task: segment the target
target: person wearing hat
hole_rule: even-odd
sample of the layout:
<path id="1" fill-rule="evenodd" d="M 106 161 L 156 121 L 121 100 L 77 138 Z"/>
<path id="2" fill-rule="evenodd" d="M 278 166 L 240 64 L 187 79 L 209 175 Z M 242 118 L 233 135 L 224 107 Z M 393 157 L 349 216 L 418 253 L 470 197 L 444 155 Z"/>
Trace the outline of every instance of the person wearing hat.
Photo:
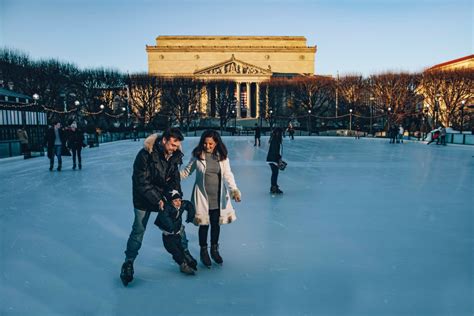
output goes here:
<path id="1" fill-rule="evenodd" d="M 84 137 L 83 132 L 79 129 L 77 128 L 77 124 L 75 121 L 70 125 L 68 139 L 67 143 L 72 152 L 73 164 L 72 170 L 76 170 L 76 158 L 77 156 L 78 165 L 79 169 L 82 169 L 82 159 L 81 154 L 82 148 L 86 146 L 84 142 Z"/>
<path id="2" fill-rule="evenodd" d="M 193 222 L 195 214 L 195 209 L 191 202 L 183 199 L 179 191 L 174 190 L 169 193 L 168 201 L 164 206 L 163 210 L 159 212 L 154 223 L 157 226 L 162 230 L 162 238 L 164 247 L 172 256 L 175 261 L 179 266 L 182 273 L 189 275 L 194 275 L 194 270 L 197 270 L 197 262 L 194 260 L 190 260 L 186 257 L 184 248 L 182 242 L 181 235 L 184 228 L 182 221 L 182 214 L 187 211 L 186 223 Z"/>

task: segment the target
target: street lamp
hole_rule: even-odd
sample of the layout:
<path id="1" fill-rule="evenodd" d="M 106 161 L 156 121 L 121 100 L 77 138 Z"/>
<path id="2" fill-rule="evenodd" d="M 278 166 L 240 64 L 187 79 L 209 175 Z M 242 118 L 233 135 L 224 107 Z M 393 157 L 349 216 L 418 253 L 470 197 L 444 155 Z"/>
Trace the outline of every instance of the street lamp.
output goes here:
<path id="1" fill-rule="evenodd" d="M 269 112 L 270 116 L 270 128 L 273 128 L 273 111 L 271 108 Z"/>
<path id="2" fill-rule="evenodd" d="M 195 109 L 193 110 L 194 124 L 194 136 L 198 136 L 196 135 L 197 123 L 197 110 Z"/>
<path id="3" fill-rule="evenodd" d="M 310 125 L 311 112 L 312 112 L 310 108 L 308 111 L 308 135 L 311 136 L 311 131 L 310 127 L 311 123 Z"/>
<path id="4" fill-rule="evenodd" d="M 352 136 L 352 114 L 353 110 L 351 109 L 349 110 L 350 114 L 350 133 Z"/>
<path id="5" fill-rule="evenodd" d="M 237 130 L 236 129 L 236 118 L 235 111 L 236 110 L 232 109 L 232 115 L 234 119 L 234 132 L 235 134 Z"/>
<path id="6" fill-rule="evenodd" d="M 463 120 L 464 114 L 464 106 L 466 101 L 464 100 L 462 100 L 461 103 L 461 121 L 460 132 L 462 135 L 463 131 L 463 126 L 464 122 Z"/>
<path id="7" fill-rule="evenodd" d="M 36 133 L 36 140 L 39 145 L 40 143 L 40 135 L 39 118 L 39 110 L 36 106 L 39 99 L 39 95 L 36 93 L 34 94 L 33 95 L 34 102 L 36 113 L 36 124 L 37 128 Z M 41 147 L 40 145 L 39 147 Z"/>
<path id="8" fill-rule="evenodd" d="M 373 125 L 372 127 L 373 123 L 373 101 L 376 99 L 372 96 L 371 95 L 369 99 L 370 101 L 370 134 L 373 135 L 372 131 Z"/>

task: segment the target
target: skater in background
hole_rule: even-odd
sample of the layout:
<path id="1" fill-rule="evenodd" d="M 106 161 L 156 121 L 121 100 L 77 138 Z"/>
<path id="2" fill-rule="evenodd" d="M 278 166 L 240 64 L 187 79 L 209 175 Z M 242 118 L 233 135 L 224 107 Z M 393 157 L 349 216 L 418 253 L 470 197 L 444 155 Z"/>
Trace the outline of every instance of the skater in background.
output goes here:
<path id="1" fill-rule="evenodd" d="M 66 135 L 64 131 L 61 127 L 61 123 L 57 121 L 54 122 L 52 127 L 47 130 L 45 136 L 44 140 L 44 144 L 47 148 L 47 152 L 50 162 L 50 166 L 49 170 L 52 171 L 54 167 L 54 158 L 56 155 L 58 162 L 57 171 L 61 171 L 62 167 L 62 152 L 66 151 Z"/>
<path id="2" fill-rule="evenodd" d="M 23 127 L 17 130 L 17 136 L 21 146 L 21 153 L 26 157 L 31 156 L 31 154 L 29 148 L 29 140 L 27 132 L 25 128 Z"/>
<path id="3" fill-rule="evenodd" d="M 392 124 L 389 128 L 389 132 L 390 142 L 388 143 L 391 143 L 395 144 L 397 142 L 398 134 L 399 130 L 396 124 Z"/>
<path id="4" fill-rule="evenodd" d="M 194 270 L 197 270 L 197 262 L 195 261 L 188 262 L 181 240 L 181 236 L 180 234 L 184 227 L 182 223 L 182 216 L 185 210 L 187 213 L 186 223 L 193 222 L 195 214 L 195 209 L 191 202 L 182 199 L 181 195 L 178 190 L 173 190 L 169 195 L 168 202 L 164 204 L 164 209 L 159 212 L 154 223 L 162 230 L 162 238 L 164 247 L 172 256 L 174 260 L 179 266 L 182 273 L 190 275 L 194 275 Z"/>
<path id="5" fill-rule="evenodd" d="M 399 140 L 398 141 L 399 143 L 403 143 L 404 128 L 403 128 L 402 124 L 399 125 L 398 138 Z"/>
<path id="6" fill-rule="evenodd" d="M 431 140 L 426 144 L 428 145 L 435 141 L 436 141 L 438 145 L 440 134 L 440 130 L 438 129 L 431 131 Z"/>
<path id="7" fill-rule="evenodd" d="M 292 140 L 294 140 L 294 136 L 295 130 L 291 122 L 288 125 L 287 130 L 289 137 Z"/>
<path id="8" fill-rule="evenodd" d="M 278 165 L 282 157 L 282 129 L 278 127 L 272 131 L 269 142 L 270 144 L 266 160 L 268 162 L 272 172 L 271 179 L 271 185 L 270 192 L 273 194 L 282 194 L 283 192 L 278 185 L 278 179 L 279 169 Z"/>
<path id="9" fill-rule="evenodd" d="M 192 157 L 187 165 L 180 173 L 182 179 L 186 179 L 196 170 L 195 182 L 191 197 L 191 201 L 194 205 L 196 210 L 195 224 L 199 225 L 199 244 L 201 249 L 200 256 L 201 261 L 206 267 L 210 268 L 212 264 L 207 249 L 208 245 L 207 241 L 209 228 L 210 226 L 210 240 L 211 246 L 210 253 L 213 260 L 218 264 L 223 264 L 223 259 L 219 252 L 220 225 L 231 223 L 237 219 L 235 212 L 231 203 L 231 198 L 237 202 L 241 202 L 241 194 L 235 182 L 228 157 L 228 151 L 218 132 L 213 130 L 206 130 L 201 136 L 199 144 L 192 150 Z"/>
<path id="10" fill-rule="evenodd" d="M 160 138 L 156 133 L 145 139 L 144 148 L 139 151 L 135 159 L 133 167 L 132 184 L 134 212 L 134 220 L 131 233 L 128 239 L 125 254 L 125 262 L 123 263 L 120 276 L 124 285 L 127 286 L 133 279 L 134 269 L 133 264 L 138 252 L 141 247 L 143 238 L 151 212 L 157 212 L 163 209 L 166 201 L 166 193 L 175 190 L 181 193 L 181 188 L 179 172 L 179 167 L 182 163 L 182 159 L 183 155 L 180 149 L 181 143 L 184 139 L 182 134 L 178 128 L 172 128 L 165 131 Z M 192 257 L 187 248 L 187 241 L 184 228 L 180 232 L 184 253 L 188 262 L 195 261 Z"/>
<path id="11" fill-rule="evenodd" d="M 261 138 L 261 130 L 257 123 L 255 125 L 255 141 L 254 146 L 257 146 L 257 142 L 259 147 L 261 144 L 260 140 Z"/>
<path id="12" fill-rule="evenodd" d="M 76 164 L 76 158 L 77 156 L 77 160 L 79 169 L 82 169 L 82 159 L 81 154 L 82 148 L 86 146 L 84 142 L 84 137 L 83 132 L 79 129 L 77 127 L 77 123 L 73 122 L 70 126 L 68 134 L 68 138 L 67 145 L 71 150 L 72 151 L 73 165 L 72 169 L 75 170 L 77 165 Z"/>
<path id="13" fill-rule="evenodd" d="M 439 140 L 440 138 L 440 144 L 446 146 L 446 129 L 443 124 L 442 126 L 441 124 L 440 131 L 440 135 Z"/>

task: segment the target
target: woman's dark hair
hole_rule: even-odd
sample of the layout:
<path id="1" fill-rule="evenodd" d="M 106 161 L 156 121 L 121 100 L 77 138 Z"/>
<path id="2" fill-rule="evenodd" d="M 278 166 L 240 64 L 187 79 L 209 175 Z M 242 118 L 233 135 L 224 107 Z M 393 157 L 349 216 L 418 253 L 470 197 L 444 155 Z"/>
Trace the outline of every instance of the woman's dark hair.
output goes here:
<path id="1" fill-rule="evenodd" d="M 227 149 L 222 140 L 219 133 L 217 131 L 213 130 L 205 130 L 201 136 L 199 144 L 193 149 L 192 153 L 193 157 L 200 159 L 202 159 L 202 154 L 204 150 L 204 143 L 206 138 L 212 138 L 216 144 L 214 151 L 213 155 L 214 154 L 218 157 L 219 161 L 221 161 L 227 159 L 228 153 Z"/>
<path id="2" fill-rule="evenodd" d="M 282 143 L 283 136 L 282 138 L 283 130 L 279 127 L 275 127 L 277 128 L 273 129 L 270 139 L 270 142 L 275 141 Z"/>

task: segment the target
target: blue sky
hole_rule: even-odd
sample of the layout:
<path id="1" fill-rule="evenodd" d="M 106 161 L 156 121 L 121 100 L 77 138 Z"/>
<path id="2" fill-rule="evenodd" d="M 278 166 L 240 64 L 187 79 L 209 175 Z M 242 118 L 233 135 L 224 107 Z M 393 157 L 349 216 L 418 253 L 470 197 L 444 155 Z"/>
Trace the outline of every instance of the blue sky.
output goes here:
<path id="1" fill-rule="evenodd" d="M 147 58 L 144 45 L 155 45 L 155 38 L 160 35 L 286 35 L 306 36 L 308 46 L 318 45 L 315 66 L 316 73 L 331 75 L 353 73 L 367 75 L 390 70 L 415 72 L 436 64 L 468 55 L 473 53 L 473 0 L 467 0 L 347 0 L 343 1 L 267 0 L 211 0 L 203 1 L 179 0 L 165 1 L 137 0 L 133 1 L 121 0 L 0 0 L 0 46 L 18 49 L 29 54 L 34 59 L 51 57 L 75 63 L 82 68 L 103 66 L 130 72 L 147 72 Z"/>

